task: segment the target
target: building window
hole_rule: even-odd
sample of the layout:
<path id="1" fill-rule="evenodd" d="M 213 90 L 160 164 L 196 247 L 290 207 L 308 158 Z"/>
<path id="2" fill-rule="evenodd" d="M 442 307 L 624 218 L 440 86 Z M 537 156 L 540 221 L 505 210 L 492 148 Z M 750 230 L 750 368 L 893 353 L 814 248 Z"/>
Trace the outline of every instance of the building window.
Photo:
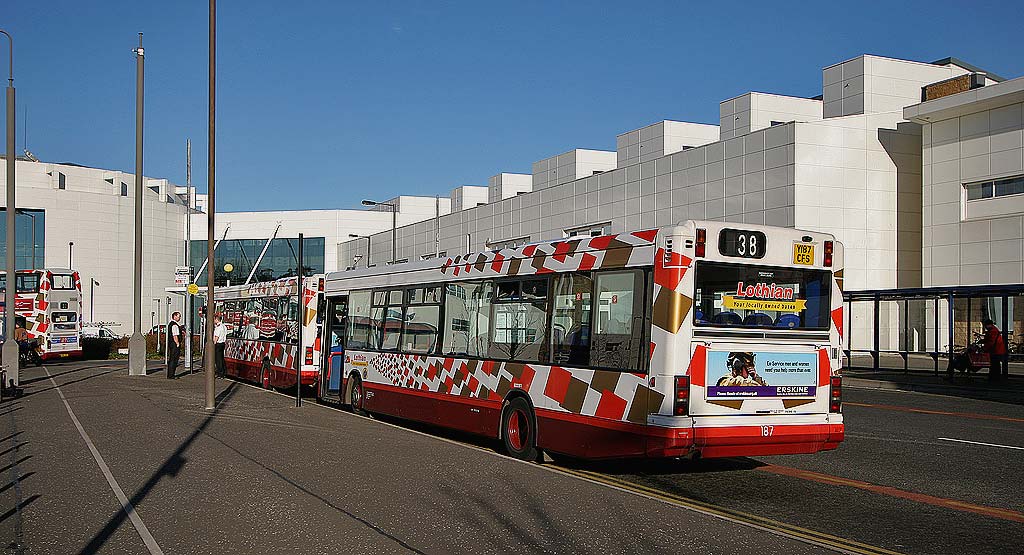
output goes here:
<path id="1" fill-rule="evenodd" d="M 58 188 L 62 190 L 66 190 L 66 176 L 62 172 L 58 172 Z"/>
<path id="2" fill-rule="evenodd" d="M 128 195 L 128 186 L 125 182 L 121 182 L 121 196 L 127 197 Z"/>
<path id="3" fill-rule="evenodd" d="M 564 238 L 593 237 L 610 234 L 611 226 L 610 222 L 605 223 L 588 225 L 564 230 Z"/>
<path id="4" fill-rule="evenodd" d="M 512 239 L 502 240 L 494 242 L 488 242 L 486 246 L 491 250 L 498 250 L 512 248 L 517 248 L 526 245 L 530 242 L 530 236 L 523 237 Z"/>
<path id="5" fill-rule="evenodd" d="M 244 282 L 267 242 L 265 239 L 227 239 L 220 242 L 216 249 L 215 286 L 225 285 L 228 280 L 236 284 Z M 278 278 L 296 276 L 298 240 L 293 238 L 274 238 L 252 278 L 252 282 L 272 281 Z M 303 274 L 307 276 L 324 272 L 325 239 L 321 237 L 304 237 Z M 205 240 L 194 240 L 192 244 L 192 266 L 196 268 L 202 267 L 206 258 L 207 249 Z M 206 283 L 206 271 L 197 276 L 197 284 L 203 287 Z M 228 273 L 224 270 L 224 264 L 229 262 L 233 265 L 232 272 Z"/>
<path id="6" fill-rule="evenodd" d="M 1020 194 L 1024 194 L 1024 176 L 1017 176 L 1013 177 L 976 183 L 965 184 L 964 187 L 966 191 L 967 201 L 976 200 Z"/>

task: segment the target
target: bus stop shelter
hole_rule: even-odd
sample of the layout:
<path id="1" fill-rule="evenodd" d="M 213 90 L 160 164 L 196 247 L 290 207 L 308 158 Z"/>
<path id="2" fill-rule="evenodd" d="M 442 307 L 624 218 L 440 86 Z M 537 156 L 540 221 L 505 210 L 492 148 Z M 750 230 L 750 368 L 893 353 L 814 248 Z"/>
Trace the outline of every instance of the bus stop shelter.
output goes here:
<path id="1" fill-rule="evenodd" d="M 991 319 L 1001 331 L 1012 363 L 1024 360 L 1024 285 L 1011 285 L 960 286 L 851 291 L 844 292 L 844 351 L 850 366 L 868 368 L 866 364 L 855 363 L 855 357 L 870 357 L 870 367 L 876 370 L 884 369 L 895 370 L 889 361 L 896 360 L 905 372 L 930 366 L 936 374 L 948 364 L 954 354 L 976 340 L 983 331 L 982 320 Z M 1011 364 L 1011 373 L 1018 364 Z"/>

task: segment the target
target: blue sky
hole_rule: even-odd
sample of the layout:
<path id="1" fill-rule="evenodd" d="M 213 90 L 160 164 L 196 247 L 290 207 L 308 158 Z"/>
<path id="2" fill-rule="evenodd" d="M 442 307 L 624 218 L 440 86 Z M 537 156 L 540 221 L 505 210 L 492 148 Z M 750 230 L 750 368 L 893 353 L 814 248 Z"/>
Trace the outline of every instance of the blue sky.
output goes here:
<path id="1" fill-rule="evenodd" d="M 816 3 L 812 4 L 684 2 L 388 2 L 221 0 L 218 7 L 218 210 L 249 210 L 354 207 L 365 196 L 381 198 L 396 194 L 446 194 L 454 185 L 482 185 L 498 171 L 530 173 L 531 162 L 577 147 L 614 150 L 616 134 L 664 119 L 717 123 L 719 101 L 751 90 L 802 96 L 820 95 L 822 67 L 865 53 L 925 61 L 955 56 L 1009 78 L 1024 75 L 1024 7 L 1018 2 Z M 207 9 L 206 1 L 156 2 L 6 0 L 0 26 L 14 35 L 19 152 L 28 108 L 28 147 L 42 159 L 132 171 L 134 163 L 134 48 L 140 31 L 146 34 L 146 174 L 185 183 L 185 138 L 193 138 L 193 182 L 203 190 L 206 182 Z"/>

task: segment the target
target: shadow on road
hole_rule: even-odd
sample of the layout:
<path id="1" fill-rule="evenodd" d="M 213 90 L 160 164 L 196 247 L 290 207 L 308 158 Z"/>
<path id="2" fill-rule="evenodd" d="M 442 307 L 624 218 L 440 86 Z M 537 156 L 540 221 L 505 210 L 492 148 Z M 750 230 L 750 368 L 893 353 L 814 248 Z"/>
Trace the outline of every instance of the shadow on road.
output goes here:
<path id="1" fill-rule="evenodd" d="M 223 404 L 234 395 L 236 384 L 232 383 L 217 396 L 214 408 L 186 440 L 182 442 L 179 446 L 149 478 L 128 500 L 132 507 L 136 507 L 164 477 L 175 478 L 188 461 L 184 454 L 209 425 Z M 115 512 L 104 526 L 86 545 L 81 552 L 88 554 L 97 553 L 128 517 L 127 512 L 122 509 Z"/>

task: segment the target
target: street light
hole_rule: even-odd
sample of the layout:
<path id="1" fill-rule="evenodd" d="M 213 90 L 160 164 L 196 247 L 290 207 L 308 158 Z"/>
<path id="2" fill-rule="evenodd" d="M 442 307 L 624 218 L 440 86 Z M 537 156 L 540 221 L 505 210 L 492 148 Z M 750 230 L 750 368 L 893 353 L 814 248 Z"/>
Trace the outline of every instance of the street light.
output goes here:
<path id="1" fill-rule="evenodd" d="M 94 309 L 95 287 L 101 284 L 94 278 L 90 278 L 90 322 L 93 323 L 95 322 L 94 313 Z"/>
<path id="2" fill-rule="evenodd" d="M 74 242 L 70 240 L 69 245 L 69 269 L 73 269 L 73 250 Z"/>
<path id="3" fill-rule="evenodd" d="M 389 207 L 392 214 L 392 235 L 391 264 L 395 263 L 397 258 L 396 245 L 396 226 L 397 208 L 394 203 L 390 203 L 378 202 L 370 200 L 362 200 L 362 205 L 367 206 L 385 206 Z"/>
<path id="4" fill-rule="evenodd" d="M 15 327 L 16 317 L 15 312 L 16 288 L 13 284 L 13 279 L 16 269 L 15 248 L 16 250 L 15 211 L 17 206 L 15 196 L 15 175 L 16 167 L 15 144 L 15 90 L 13 82 L 13 39 L 9 33 L 0 28 L 0 33 L 7 37 L 9 44 L 9 77 L 6 89 L 6 227 L 6 269 L 10 285 L 5 290 L 5 308 L 4 312 L 5 330 L 11 335 Z M 5 380 L 16 386 L 20 383 L 19 366 L 19 349 L 14 341 L 5 341 L 2 348 L 2 362 L 6 372 Z M 3 383 L 4 388 L 9 384 Z"/>
<path id="5" fill-rule="evenodd" d="M 356 234 L 349 234 L 350 238 L 367 238 L 366 253 L 366 267 L 370 267 L 370 249 L 371 245 L 370 243 L 371 239 L 370 235 L 364 236 Z"/>
<path id="6" fill-rule="evenodd" d="M 230 275 L 234 268 L 232 264 L 231 263 L 227 263 L 223 266 L 223 270 L 227 273 L 226 284 L 226 286 L 230 286 Z"/>

